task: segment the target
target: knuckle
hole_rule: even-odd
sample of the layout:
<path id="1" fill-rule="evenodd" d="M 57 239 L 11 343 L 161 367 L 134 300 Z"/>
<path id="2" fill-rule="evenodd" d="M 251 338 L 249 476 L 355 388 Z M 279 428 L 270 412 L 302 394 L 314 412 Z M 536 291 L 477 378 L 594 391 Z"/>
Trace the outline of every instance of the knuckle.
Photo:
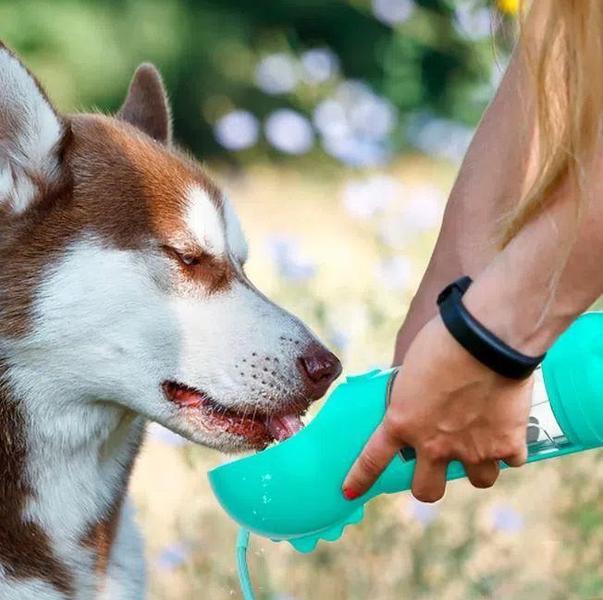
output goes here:
<path id="1" fill-rule="evenodd" d="M 436 440 L 425 442 L 420 449 L 426 457 L 432 461 L 437 462 L 447 459 L 448 454 L 447 450 L 443 444 Z"/>
<path id="2" fill-rule="evenodd" d="M 469 466 L 476 466 L 480 464 L 483 460 L 481 456 L 478 453 L 471 451 L 466 452 L 462 458 L 463 463 Z"/>
<path id="3" fill-rule="evenodd" d="M 511 446 L 510 454 L 515 457 L 519 461 L 525 461 L 527 457 L 527 449 L 525 443 L 515 444 Z"/>
<path id="4" fill-rule="evenodd" d="M 513 444 L 512 445 L 512 453 L 519 455 L 522 455 L 527 453 L 527 449 L 526 444 L 524 439 L 520 439 L 522 440 L 517 441 Z"/>
<path id="5" fill-rule="evenodd" d="M 504 457 L 509 455 L 509 452 L 507 452 L 507 448 L 504 446 L 499 444 L 493 447 L 493 455 L 495 459 L 499 460 L 504 458 Z"/>
<path id="6" fill-rule="evenodd" d="M 383 422 L 383 427 L 385 432 L 388 437 L 395 440 L 399 438 L 404 430 L 406 422 L 404 416 L 399 414 L 399 413 L 395 411 L 390 413 L 389 413 Z"/>
<path id="7" fill-rule="evenodd" d="M 503 459 L 506 457 L 520 457 L 527 453 L 526 443 L 524 435 L 512 437 L 501 441 L 494 447 L 494 457 L 497 459 Z"/>
<path id="8" fill-rule="evenodd" d="M 379 473 L 379 467 L 377 461 L 371 453 L 365 452 L 360 455 L 358 459 L 358 464 L 361 470 L 362 471 L 371 475 Z"/>

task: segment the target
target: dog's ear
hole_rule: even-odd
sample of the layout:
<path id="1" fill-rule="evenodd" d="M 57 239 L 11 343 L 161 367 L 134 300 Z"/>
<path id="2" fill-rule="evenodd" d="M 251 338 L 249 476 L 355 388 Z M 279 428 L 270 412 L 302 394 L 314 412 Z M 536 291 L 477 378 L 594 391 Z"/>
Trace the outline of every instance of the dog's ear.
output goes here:
<path id="1" fill-rule="evenodd" d="M 0 208 L 16 214 L 24 212 L 41 192 L 60 177 L 60 143 L 63 138 L 65 126 L 61 118 L 56 112 L 38 82 L 14 54 L 0 42 Z"/>
<path id="2" fill-rule="evenodd" d="M 171 145 L 171 116 L 168 98 L 159 72 L 152 64 L 144 63 L 138 67 L 131 81 L 128 94 L 122 106 L 118 112 L 117 117 L 135 126 L 159 142 L 167 146 Z"/>

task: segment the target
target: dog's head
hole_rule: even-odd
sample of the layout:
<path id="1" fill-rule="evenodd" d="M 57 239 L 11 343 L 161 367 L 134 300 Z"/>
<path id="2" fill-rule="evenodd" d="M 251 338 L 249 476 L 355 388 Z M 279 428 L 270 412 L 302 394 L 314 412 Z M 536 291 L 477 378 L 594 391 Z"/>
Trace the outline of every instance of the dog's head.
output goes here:
<path id="1" fill-rule="evenodd" d="M 135 73 L 126 100 L 117 115 L 59 115 L 29 72 L 5 47 L 0 50 L 0 343 L 19 396 L 45 406 L 41 414 L 57 411 L 83 415 L 81 407 L 122 405 L 195 441 L 224 450 L 257 448 L 294 431 L 309 402 L 322 396 L 341 370 L 339 362 L 300 321 L 262 295 L 245 276 L 247 245 L 231 203 L 194 160 L 172 148 L 169 107 L 160 76 L 153 66 L 143 65 Z"/>

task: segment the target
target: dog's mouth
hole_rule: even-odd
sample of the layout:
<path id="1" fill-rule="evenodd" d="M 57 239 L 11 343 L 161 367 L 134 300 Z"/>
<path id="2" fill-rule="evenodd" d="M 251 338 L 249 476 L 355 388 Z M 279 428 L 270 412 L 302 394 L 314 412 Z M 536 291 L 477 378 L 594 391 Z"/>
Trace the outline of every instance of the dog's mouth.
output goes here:
<path id="1" fill-rule="evenodd" d="M 244 438 L 249 445 L 258 449 L 264 448 L 274 441 L 281 441 L 294 435 L 303 428 L 302 418 L 308 407 L 308 403 L 294 404 L 285 411 L 269 413 L 256 407 L 246 407 L 240 410 L 232 407 L 226 407 L 203 392 L 195 388 L 173 381 L 167 381 L 162 384 L 163 390 L 168 400 L 175 404 L 191 418 L 202 419 L 204 427 Z"/>

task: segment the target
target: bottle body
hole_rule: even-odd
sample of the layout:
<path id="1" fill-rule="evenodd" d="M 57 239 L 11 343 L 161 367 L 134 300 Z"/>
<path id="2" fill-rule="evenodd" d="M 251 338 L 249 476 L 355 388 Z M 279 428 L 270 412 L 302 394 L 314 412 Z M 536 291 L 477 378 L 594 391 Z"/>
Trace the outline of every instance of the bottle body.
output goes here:
<path id="1" fill-rule="evenodd" d="M 337 539 L 345 525 L 360 520 L 364 503 L 379 494 L 407 491 L 411 486 L 415 463 L 412 451 L 401 449 L 368 492 L 351 502 L 343 498 L 341 486 L 350 467 L 384 416 L 395 370 L 375 371 L 351 377 L 335 388 L 320 411 L 306 428 L 288 440 L 257 454 L 214 469 L 209 475 L 216 496 L 224 508 L 237 522 L 253 532 L 275 540 L 288 540 L 300 551 L 311 551 L 319 539 Z M 579 318 L 557 341 L 536 373 L 531 412 L 526 434 L 529 463 L 603 446 L 603 313 L 590 313 Z M 465 475 L 462 464 L 454 460 L 448 467 L 447 480 L 457 479 Z"/>
<path id="2" fill-rule="evenodd" d="M 554 411 L 554 407 L 548 395 L 542 370 L 538 368 L 534 374 L 534 385 L 532 393 L 532 400 L 526 433 L 526 440 L 528 452 L 527 462 L 533 462 L 584 450 L 584 445 L 573 443 L 569 440 L 558 421 Z M 401 450 L 399 458 L 406 465 L 405 469 L 412 480 L 414 471 L 414 463 L 415 457 L 414 450 L 406 448 Z M 447 480 L 453 480 L 466 476 L 463 465 L 454 460 L 448 467 Z M 392 489 L 387 492 L 404 491 L 399 489 Z M 398 488 L 399 484 L 393 487 Z"/>
<path id="3" fill-rule="evenodd" d="M 581 316 L 557 341 L 548 353 L 541 367 L 535 371 L 531 410 L 526 433 L 529 463 L 603 446 L 603 312 L 592 312 Z M 401 491 L 408 488 L 394 482 L 402 475 L 405 486 L 410 484 L 414 470 L 414 452 L 403 450 L 390 466 L 392 470 L 377 493 Z M 447 480 L 465 477 L 465 471 L 459 462 L 451 462 L 447 472 Z"/>

